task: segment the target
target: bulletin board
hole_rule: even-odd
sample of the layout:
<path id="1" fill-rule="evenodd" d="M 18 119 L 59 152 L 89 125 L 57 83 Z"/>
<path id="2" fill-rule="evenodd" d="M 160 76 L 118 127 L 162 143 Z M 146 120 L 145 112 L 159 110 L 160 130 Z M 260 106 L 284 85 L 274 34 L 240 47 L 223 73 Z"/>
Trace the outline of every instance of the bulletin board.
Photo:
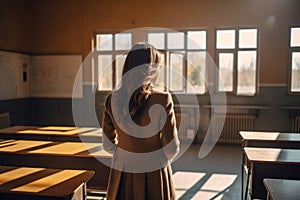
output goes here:
<path id="1" fill-rule="evenodd" d="M 3 51 L 0 51 L 0 100 L 4 100 L 30 97 L 30 56 L 25 54 L 15 53 Z"/>
<path id="2" fill-rule="evenodd" d="M 42 56 L 31 56 L 31 90 L 32 96 L 37 97 L 43 97 L 66 98 L 73 98 L 71 97 L 79 98 L 83 96 L 82 87 L 82 71 L 80 67 L 82 60 L 82 55 L 44 55 Z M 73 87 L 76 79 L 76 90 L 73 95 Z"/>

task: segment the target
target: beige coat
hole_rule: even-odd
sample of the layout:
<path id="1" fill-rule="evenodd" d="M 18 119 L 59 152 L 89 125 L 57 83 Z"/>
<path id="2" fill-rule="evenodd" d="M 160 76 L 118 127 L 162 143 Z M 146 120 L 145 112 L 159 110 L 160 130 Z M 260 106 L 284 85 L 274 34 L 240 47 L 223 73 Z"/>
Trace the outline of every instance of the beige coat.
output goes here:
<path id="1" fill-rule="evenodd" d="M 113 116 L 112 106 L 111 101 L 112 95 L 109 95 L 106 100 L 102 126 L 103 130 L 103 143 L 104 149 L 113 154 L 112 166 L 108 185 L 107 198 L 109 200 L 121 199 L 132 200 L 163 200 L 176 199 L 175 195 L 175 191 L 172 179 L 172 172 L 170 162 L 179 151 L 179 144 L 172 98 L 170 94 L 165 92 L 153 92 L 147 100 L 145 107 L 139 110 L 135 117 L 134 122 L 141 127 L 147 127 L 140 131 L 143 138 L 132 135 L 121 129 Z M 164 109 L 151 112 L 150 108 L 157 104 L 161 105 Z M 144 134 L 150 133 L 148 124 L 151 124 L 151 130 L 157 130 L 149 136 Z"/>

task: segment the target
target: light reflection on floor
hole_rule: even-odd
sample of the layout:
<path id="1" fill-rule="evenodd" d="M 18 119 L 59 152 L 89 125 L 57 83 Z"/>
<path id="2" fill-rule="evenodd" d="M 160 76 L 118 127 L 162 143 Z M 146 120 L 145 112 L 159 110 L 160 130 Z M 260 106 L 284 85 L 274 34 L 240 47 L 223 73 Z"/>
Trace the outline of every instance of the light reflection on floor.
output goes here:
<path id="1" fill-rule="evenodd" d="M 197 157 L 199 148 L 199 145 L 193 145 L 185 154 L 172 165 L 173 169 L 173 176 L 177 198 L 180 200 L 211 200 L 209 199 L 218 200 L 225 200 L 240 199 L 241 191 L 240 169 L 241 163 L 241 147 L 237 146 L 216 146 L 210 154 L 202 160 Z"/>

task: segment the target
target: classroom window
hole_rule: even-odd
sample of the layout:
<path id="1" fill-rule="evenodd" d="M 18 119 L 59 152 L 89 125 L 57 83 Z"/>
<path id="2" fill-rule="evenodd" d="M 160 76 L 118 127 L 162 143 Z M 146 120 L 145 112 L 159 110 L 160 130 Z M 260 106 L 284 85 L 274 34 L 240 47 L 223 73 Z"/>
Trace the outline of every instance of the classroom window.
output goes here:
<path id="1" fill-rule="evenodd" d="M 94 74 L 93 75 L 98 79 L 99 77 L 98 90 L 103 91 L 111 91 L 120 81 L 122 73 L 122 69 L 124 64 L 127 53 L 132 47 L 132 33 L 120 33 L 116 34 L 110 33 L 98 33 L 95 38 L 96 38 L 96 49 L 95 53 L 97 54 L 96 59 L 94 59 L 95 64 L 93 65 L 97 67 L 93 70 Z"/>
<path id="2" fill-rule="evenodd" d="M 233 63 L 234 59 L 234 54 L 232 53 L 220 53 L 219 56 L 219 86 L 218 86 L 220 91 L 233 91 L 233 77 L 234 67 Z"/>
<path id="3" fill-rule="evenodd" d="M 120 82 L 122 75 L 123 66 L 125 62 L 126 56 L 125 54 L 120 54 L 116 56 L 116 84 L 117 86 Z"/>
<path id="4" fill-rule="evenodd" d="M 293 93 L 300 92 L 300 27 L 292 27 L 290 30 L 290 91 Z"/>
<path id="5" fill-rule="evenodd" d="M 112 67 L 112 55 L 104 55 L 100 54 L 102 55 L 98 55 L 98 77 L 101 77 L 98 84 L 99 90 L 100 88 L 103 90 L 110 90 L 112 87 L 112 77 L 111 79 L 113 72 Z"/>
<path id="6" fill-rule="evenodd" d="M 161 53 L 163 66 L 160 71 L 160 75 L 156 83 L 156 87 L 164 90 L 167 88 L 173 92 L 186 94 L 190 93 L 203 94 L 206 92 L 206 86 L 205 81 L 206 75 L 206 30 L 184 30 L 186 31 L 174 32 L 147 32 L 141 39 L 141 35 L 136 36 L 143 41 L 147 41 L 156 47 Z M 120 83 L 123 67 L 127 53 L 131 49 L 133 41 L 134 33 L 120 33 L 116 34 L 112 33 L 98 33 L 95 38 L 96 40 L 96 45 L 95 52 L 97 56 L 95 57 L 94 62 L 95 69 L 93 70 L 94 76 L 100 77 L 98 86 L 98 90 L 103 91 L 110 91 Z"/>
<path id="7" fill-rule="evenodd" d="M 247 28 L 249 29 L 216 29 L 216 57 L 217 65 L 219 70 L 218 75 L 218 79 L 217 90 L 221 92 L 225 92 L 232 93 L 239 95 L 247 95 L 252 96 L 256 94 L 257 90 L 257 61 L 258 43 L 257 45 L 258 37 L 258 30 L 254 28 L 253 29 Z"/>
<path id="8" fill-rule="evenodd" d="M 171 91 L 178 92 L 182 92 L 184 88 L 183 86 L 184 84 L 184 79 L 182 75 L 183 75 L 184 71 L 184 57 L 182 54 L 178 53 L 171 53 L 170 56 L 170 65 L 174 69 L 170 70 L 170 87 Z"/>
<path id="9" fill-rule="evenodd" d="M 206 30 L 184 30 L 186 31 L 174 32 L 149 32 L 147 36 L 147 41 L 156 47 L 156 48 L 164 50 L 165 65 L 161 71 L 161 74 L 158 81 L 159 85 L 169 89 L 170 91 L 178 93 L 187 93 L 204 94 L 206 91 L 206 83 L 205 85 L 206 77 Z"/>

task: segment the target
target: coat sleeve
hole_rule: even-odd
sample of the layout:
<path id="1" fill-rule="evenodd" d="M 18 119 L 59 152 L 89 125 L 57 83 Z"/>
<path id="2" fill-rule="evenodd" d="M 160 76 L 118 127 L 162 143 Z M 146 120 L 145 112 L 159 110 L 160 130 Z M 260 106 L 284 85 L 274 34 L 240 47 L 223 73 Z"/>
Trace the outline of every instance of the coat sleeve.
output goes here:
<path id="1" fill-rule="evenodd" d="M 176 120 L 175 116 L 173 100 L 172 99 L 171 94 L 168 93 L 166 96 L 167 96 L 165 103 L 165 108 L 167 116 L 166 119 L 165 124 L 164 124 L 162 129 L 161 130 L 161 139 L 163 148 L 163 152 L 166 158 L 169 160 L 173 159 L 179 151 L 179 145 L 180 143 L 178 138 L 178 134 L 176 126 Z"/>
<path id="2" fill-rule="evenodd" d="M 102 127 L 103 133 L 102 138 L 103 148 L 108 152 L 114 154 L 115 151 L 117 147 L 118 140 L 116 130 L 114 126 L 113 121 L 110 114 L 109 110 L 110 106 L 110 98 L 107 98 L 105 104 L 104 115 L 103 113 Z"/>

